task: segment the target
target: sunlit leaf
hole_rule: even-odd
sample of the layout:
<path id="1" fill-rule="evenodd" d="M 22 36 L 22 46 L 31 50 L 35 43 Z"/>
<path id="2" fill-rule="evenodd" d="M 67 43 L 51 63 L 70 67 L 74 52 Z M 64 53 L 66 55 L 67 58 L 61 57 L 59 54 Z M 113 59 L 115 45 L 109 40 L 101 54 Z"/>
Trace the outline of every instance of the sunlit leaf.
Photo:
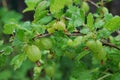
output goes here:
<path id="1" fill-rule="evenodd" d="M 92 13 L 89 13 L 87 17 L 87 25 L 90 29 L 94 29 L 93 28 L 94 19 Z"/>
<path id="2" fill-rule="evenodd" d="M 119 28 L 120 30 L 120 17 L 116 16 L 117 17 L 114 17 L 106 23 L 105 23 L 104 27 L 113 32 L 114 31 L 118 30 Z"/>
<path id="3" fill-rule="evenodd" d="M 18 69 L 18 67 L 19 69 L 22 64 L 23 62 L 24 61 L 26 60 L 26 55 L 24 54 L 20 54 L 16 56 L 12 59 L 12 60 L 10 64 L 13 65 L 14 65 L 14 70 Z"/>

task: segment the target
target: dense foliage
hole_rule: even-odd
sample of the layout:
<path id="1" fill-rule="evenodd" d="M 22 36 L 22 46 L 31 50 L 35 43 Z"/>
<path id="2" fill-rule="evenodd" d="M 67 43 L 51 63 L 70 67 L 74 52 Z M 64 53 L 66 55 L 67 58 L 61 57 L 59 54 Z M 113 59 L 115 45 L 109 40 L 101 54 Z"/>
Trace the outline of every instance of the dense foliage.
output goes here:
<path id="1" fill-rule="evenodd" d="M 24 72 L 34 66 L 33 72 L 34 70 L 33 79 L 36 80 L 119 80 L 120 78 L 120 71 L 119 73 L 120 67 L 120 36 L 119 32 L 120 26 L 120 16 L 113 16 L 105 6 L 104 8 L 104 4 L 112 0 L 100 0 L 96 3 L 92 2 L 92 0 L 25 0 L 27 7 L 23 12 L 34 11 L 34 19 L 32 22 L 28 21 L 22 22 L 20 21 L 21 15 L 12 11 L 8 13 L 6 9 L 1 9 L 0 15 L 1 19 L 0 22 L 1 26 L 5 23 L 4 27 L 0 27 L 1 31 L 2 40 L 0 40 L 0 67 L 4 67 L 6 60 L 12 65 L 14 66 L 14 70 L 19 70 Z M 90 13 L 90 8 L 88 3 L 93 4 L 97 8 L 95 13 Z M 9 79 L 10 71 L 8 72 L 3 71 L 4 74 L 8 74 L 8 77 L 2 79 Z M 9 35 L 8 38 L 10 40 L 4 40 L 3 35 Z M 19 79 L 23 80 L 22 77 L 14 78 L 18 76 L 14 76 L 13 79 Z M 112 33 L 117 34 L 116 36 L 112 36 Z M 9 14 L 7 15 L 3 14 L 6 12 Z M 24 78 L 24 80 L 29 80 L 30 79 Z M 31 60 L 32 64 L 29 62 Z"/>

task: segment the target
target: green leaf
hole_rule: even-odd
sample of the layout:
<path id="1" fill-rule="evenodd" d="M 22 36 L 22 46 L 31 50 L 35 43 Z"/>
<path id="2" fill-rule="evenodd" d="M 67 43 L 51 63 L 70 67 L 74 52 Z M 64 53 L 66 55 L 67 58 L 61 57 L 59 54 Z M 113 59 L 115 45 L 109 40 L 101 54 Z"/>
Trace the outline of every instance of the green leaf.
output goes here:
<path id="1" fill-rule="evenodd" d="M 104 18 L 105 22 L 107 22 L 113 18 L 113 15 L 110 13 L 106 14 L 105 13 Z"/>
<path id="2" fill-rule="evenodd" d="M 36 8 L 36 10 L 41 10 L 41 11 L 46 9 L 50 4 L 50 1 L 49 1 L 44 0 L 40 2 Z"/>
<path id="3" fill-rule="evenodd" d="M 45 33 L 46 26 L 37 24 L 32 24 L 33 28 L 33 33 L 34 31 L 36 35 L 38 33 L 41 34 Z"/>
<path id="4" fill-rule="evenodd" d="M 6 56 L 4 55 L 0 55 L 0 68 L 4 66 L 6 62 Z"/>
<path id="5" fill-rule="evenodd" d="M 33 32 L 31 31 L 32 29 L 31 22 L 27 21 L 23 23 L 19 26 L 17 31 L 16 32 L 20 30 L 23 31 L 21 30 L 28 32 L 29 33 Z"/>
<path id="6" fill-rule="evenodd" d="M 104 26 L 104 27 L 112 32 L 116 31 L 116 30 L 120 29 L 120 17 L 116 16 L 114 17 L 110 20 L 108 21 L 110 22 L 106 22 Z"/>
<path id="7" fill-rule="evenodd" d="M 43 68 L 41 67 L 34 67 L 34 73 L 33 77 L 34 75 L 34 80 L 38 80 L 39 79 L 39 75 L 41 72 Z"/>
<path id="8" fill-rule="evenodd" d="M 18 67 L 19 69 L 22 64 L 23 62 L 24 61 L 26 60 L 26 55 L 24 54 L 20 54 L 16 56 L 12 59 L 12 60 L 10 64 L 13 65 L 14 65 L 14 70 L 18 69 Z"/>
<path id="9" fill-rule="evenodd" d="M 34 22 L 36 22 L 40 20 L 40 19 L 45 17 L 49 11 L 45 8 L 48 8 L 49 4 L 50 6 L 50 1 L 44 1 L 46 0 L 42 1 L 38 4 L 38 5 L 35 10 L 34 18 Z"/>
<path id="10" fill-rule="evenodd" d="M 16 31 L 16 36 L 18 39 L 22 41 L 24 40 L 25 31 L 24 30 L 18 30 L 18 31 Z M 14 43 L 15 41 L 13 42 Z M 14 39 L 15 40 L 15 39 Z"/>
<path id="11" fill-rule="evenodd" d="M 88 80 L 92 80 L 92 76 L 90 72 L 88 71 L 84 71 L 79 73 L 79 76 L 78 80 L 83 80 L 81 79 Z"/>
<path id="12" fill-rule="evenodd" d="M 27 8 L 22 11 L 24 12 L 30 11 L 34 10 L 37 4 L 40 0 L 25 0 L 25 2 L 27 6 Z"/>
<path id="13" fill-rule="evenodd" d="M 117 41 L 120 41 L 120 35 L 119 35 L 115 37 L 116 42 Z"/>
<path id="14" fill-rule="evenodd" d="M 103 25 L 106 23 L 102 20 L 100 20 L 96 22 L 95 23 L 94 27 L 96 28 L 100 28 L 104 26 Z"/>
<path id="15" fill-rule="evenodd" d="M 81 9 L 86 13 L 88 12 L 90 8 L 88 3 L 84 1 L 83 1 L 81 5 Z"/>
<path id="16" fill-rule="evenodd" d="M 44 11 L 38 10 L 36 10 L 34 16 L 34 21 L 32 22 L 37 22 L 38 21 L 42 18 L 47 15 L 48 11 L 49 10 L 42 10 Z"/>
<path id="17" fill-rule="evenodd" d="M 22 40 L 17 37 L 15 37 L 14 40 L 11 45 L 17 47 L 20 51 L 22 46 L 23 48 L 24 43 L 23 45 L 23 42 L 19 41 Z M 23 35 L 23 37 L 24 37 L 24 36 Z"/>
<path id="18" fill-rule="evenodd" d="M 86 50 L 82 52 L 77 55 L 76 60 L 78 61 L 89 53 L 89 51 L 86 51 Z"/>
<path id="19" fill-rule="evenodd" d="M 94 29 L 93 28 L 94 19 L 92 13 L 89 13 L 87 17 L 87 25 L 90 29 Z"/>
<path id="20" fill-rule="evenodd" d="M 9 70 L 5 70 L 1 72 L 0 73 L 0 80 L 8 80 L 12 75 L 11 71 Z"/>
<path id="21" fill-rule="evenodd" d="M 10 11 L 6 10 L 4 11 L 3 9 L 1 13 L 5 13 L 0 16 L 2 16 L 1 19 L 3 22 L 4 23 L 8 23 L 12 21 L 10 20 L 13 20 L 17 22 L 21 20 L 22 19 L 22 15 L 14 11 Z M 5 14 L 6 13 L 8 14 Z"/>
<path id="22" fill-rule="evenodd" d="M 13 34 L 11 33 L 15 32 L 15 28 L 18 26 L 14 23 L 8 23 L 10 24 L 5 24 L 4 27 L 4 31 L 2 31 L 6 34 Z"/>
<path id="23" fill-rule="evenodd" d="M 74 67 L 71 73 L 71 77 L 75 78 L 77 80 L 92 80 L 92 76 L 89 70 L 88 72 L 86 69 L 86 65 L 85 67 L 84 63 L 78 62 L 74 64 Z"/>
<path id="24" fill-rule="evenodd" d="M 79 4 L 83 1 L 81 0 L 73 0 L 74 3 Z"/>
<path id="25" fill-rule="evenodd" d="M 7 46 L 3 48 L 4 52 L 4 55 L 10 55 L 13 50 L 14 49 L 10 46 Z"/>
<path id="26" fill-rule="evenodd" d="M 21 27 L 19 27 L 21 31 L 22 30 L 29 31 L 30 33 L 31 28 L 32 30 L 31 23 L 30 21 L 25 21 L 27 22 L 22 23 Z"/>
<path id="27" fill-rule="evenodd" d="M 119 80 L 120 78 L 120 73 L 116 73 L 112 76 L 111 80 Z"/>
<path id="28" fill-rule="evenodd" d="M 50 7 L 51 14 L 52 13 L 57 13 L 62 9 L 64 8 L 66 0 L 51 0 Z M 58 4 L 59 4 L 59 5 L 58 6 Z"/>
<path id="29" fill-rule="evenodd" d="M 84 24 L 85 20 L 85 16 L 84 11 L 80 9 L 77 7 L 73 6 L 69 6 L 69 10 L 68 8 L 66 15 L 67 16 L 70 18 L 69 23 L 69 24 L 75 26 L 73 27 L 78 27 Z"/>
<path id="30" fill-rule="evenodd" d="M 88 28 L 84 28 L 79 31 L 84 34 L 88 34 L 89 33 L 89 29 Z"/>
<path id="31" fill-rule="evenodd" d="M 3 45 L 4 41 L 2 40 L 0 40 L 0 46 Z"/>
<path id="32" fill-rule="evenodd" d="M 111 34 L 110 31 L 104 28 L 100 30 L 99 30 L 97 34 L 98 39 L 99 38 L 103 38 L 107 39 Z"/>
<path id="33" fill-rule="evenodd" d="M 69 23 L 67 27 L 67 29 L 69 32 L 73 32 L 75 28 L 72 23 Z"/>
<path id="34" fill-rule="evenodd" d="M 50 22 L 52 20 L 52 16 L 45 16 L 45 17 L 39 20 L 38 23 L 42 24 L 46 24 Z"/>

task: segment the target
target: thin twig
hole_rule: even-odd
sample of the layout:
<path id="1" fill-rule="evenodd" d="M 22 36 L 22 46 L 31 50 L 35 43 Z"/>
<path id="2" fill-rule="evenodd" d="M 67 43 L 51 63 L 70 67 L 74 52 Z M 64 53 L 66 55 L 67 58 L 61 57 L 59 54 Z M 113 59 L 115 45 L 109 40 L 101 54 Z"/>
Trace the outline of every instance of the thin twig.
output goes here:
<path id="1" fill-rule="evenodd" d="M 107 46 L 115 48 L 119 50 L 120 50 L 120 47 L 117 46 L 113 44 L 109 43 L 104 40 L 101 40 L 102 44 Z"/>
<path id="2" fill-rule="evenodd" d="M 82 36 L 86 34 L 82 34 L 78 32 L 73 32 L 75 33 L 65 33 L 65 35 L 70 36 Z M 51 36 L 49 35 L 53 35 L 51 34 L 47 34 L 49 33 L 45 34 L 40 34 L 34 37 L 33 40 L 35 40 L 39 38 Z"/>
<path id="3" fill-rule="evenodd" d="M 65 33 L 65 35 L 70 36 L 82 36 L 86 35 L 78 32 L 73 32 L 75 33 Z"/>
<path id="4" fill-rule="evenodd" d="M 50 36 L 52 34 L 40 34 L 36 36 L 31 40 L 35 40 L 39 38 Z"/>
<path id="5" fill-rule="evenodd" d="M 87 0 L 87 1 L 96 7 L 99 8 L 99 6 L 94 2 L 90 0 Z"/>
<path id="6" fill-rule="evenodd" d="M 107 74 L 97 79 L 98 80 L 102 80 L 107 77 L 113 75 L 111 74 Z"/>
<path id="7" fill-rule="evenodd" d="M 7 3 L 7 1 L 6 0 L 2 0 L 2 3 L 3 7 L 8 8 Z"/>
<path id="8" fill-rule="evenodd" d="M 73 20 L 71 18 L 67 17 L 62 17 L 67 20 Z"/>

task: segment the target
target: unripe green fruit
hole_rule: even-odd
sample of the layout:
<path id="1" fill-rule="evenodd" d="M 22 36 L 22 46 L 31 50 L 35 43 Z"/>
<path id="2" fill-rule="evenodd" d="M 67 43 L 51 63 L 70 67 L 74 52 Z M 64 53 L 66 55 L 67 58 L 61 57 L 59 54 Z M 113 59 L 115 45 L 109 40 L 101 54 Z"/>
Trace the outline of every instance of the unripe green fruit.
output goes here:
<path id="1" fill-rule="evenodd" d="M 68 47 L 69 46 L 73 46 L 73 42 L 72 39 L 69 39 L 67 42 Z"/>
<path id="2" fill-rule="evenodd" d="M 105 14 L 109 12 L 107 8 L 106 7 L 102 7 L 102 12 Z"/>
<path id="3" fill-rule="evenodd" d="M 96 41 L 97 47 L 99 50 L 98 54 L 98 58 L 102 60 L 103 59 L 106 57 L 106 52 L 103 47 L 101 42 L 98 40 Z"/>
<path id="4" fill-rule="evenodd" d="M 39 49 L 36 45 L 30 45 L 32 46 L 27 46 L 25 50 L 27 50 L 24 52 L 26 52 L 28 57 L 31 61 L 35 62 L 41 59 L 41 53 Z"/>
<path id="5" fill-rule="evenodd" d="M 53 54 L 48 54 L 47 57 L 48 59 L 52 59 L 53 58 Z"/>
<path id="6" fill-rule="evenodd" d="M 45 70 L 47 75 L 50 77 L 53 77 L 54 73 L 55 75 L 55 70 L 53 66 L 48 66 Z"/>
<path id="7" fill-rule="evenodd" d="M 75 38 L 73 44 L 74 47 L 76 47 L 80 44 L 81 44 L 83 37 L 81 36 L 79 36 Z"/>
<path id="8" fill-rule="evenodd" d="M 100 60 L 104 60 L 106 56 L 106 52 L 103 47 L 101 42 L 99 40 L 95 41 L 93 40 L 91 40 L 87 42 L 86 45 L 94 54 L 96 58 L 98 58 Z"/>
<path id="9" fill-rule="evenodd" d="M 75 57 L 75 53 L 74 52 L 66 51 L 65 51 L 64 55 L 70 59 L 73 59 Z"/>
<path id="10" fill-rule="evenodd" d="M 81 7 L 85 12 L 86 14 L 89 10 L 89 6 L 87 2 L 83 2 L 81 6 Z"/>
<path id="11" fill-rule="evenodd" d="M 42 69 L 41 67 L 34 67 L 34 73 L 40 73 Z"/>
<path id="12" fill-rule="evenodd" d="M 51 34 L 55 32 L 55 29 L 53 28 L 48 28 L 47 30 L 49 34 Z"/>
<path id="13" fill-rule="evenodd" d="M 98 55 L 99 51 L 100 50 L 96 47 L 98 47 L 96 43 L 96 41 L 92 40 L 91 40 L 87 42 L 86 45 L 94 54 L 96 57 Z"/>
<path id="14" fill-rule="evenodd" d="M 98 40 L 96 42 L 97 46 L 102 47 L 102 43 Z"/>
<path id="15" fill-rule="evenodd" d="M 52 48 L 52 43 L 51 39 L 47 38 L 41 38 L 39 42 L 39 46 L 41 49 L 45 49 L 48 50 Z"/>
<path id="16" fill-rule="evenodd" d="M 60 31 L 61 31 L 65 30 L 66 26 L 64 22 L 63 21 L 60 21 L 56 22 L 53 26 L 54 28 Z"/>
<path id="17" fill-rule="evenodd" d="M 93 40 L 91 40 L 87 42 L 86 45 L 86 46 L 92 50 L 94 50 L 96 47 L 97 46 L 95 41 Z"/>

